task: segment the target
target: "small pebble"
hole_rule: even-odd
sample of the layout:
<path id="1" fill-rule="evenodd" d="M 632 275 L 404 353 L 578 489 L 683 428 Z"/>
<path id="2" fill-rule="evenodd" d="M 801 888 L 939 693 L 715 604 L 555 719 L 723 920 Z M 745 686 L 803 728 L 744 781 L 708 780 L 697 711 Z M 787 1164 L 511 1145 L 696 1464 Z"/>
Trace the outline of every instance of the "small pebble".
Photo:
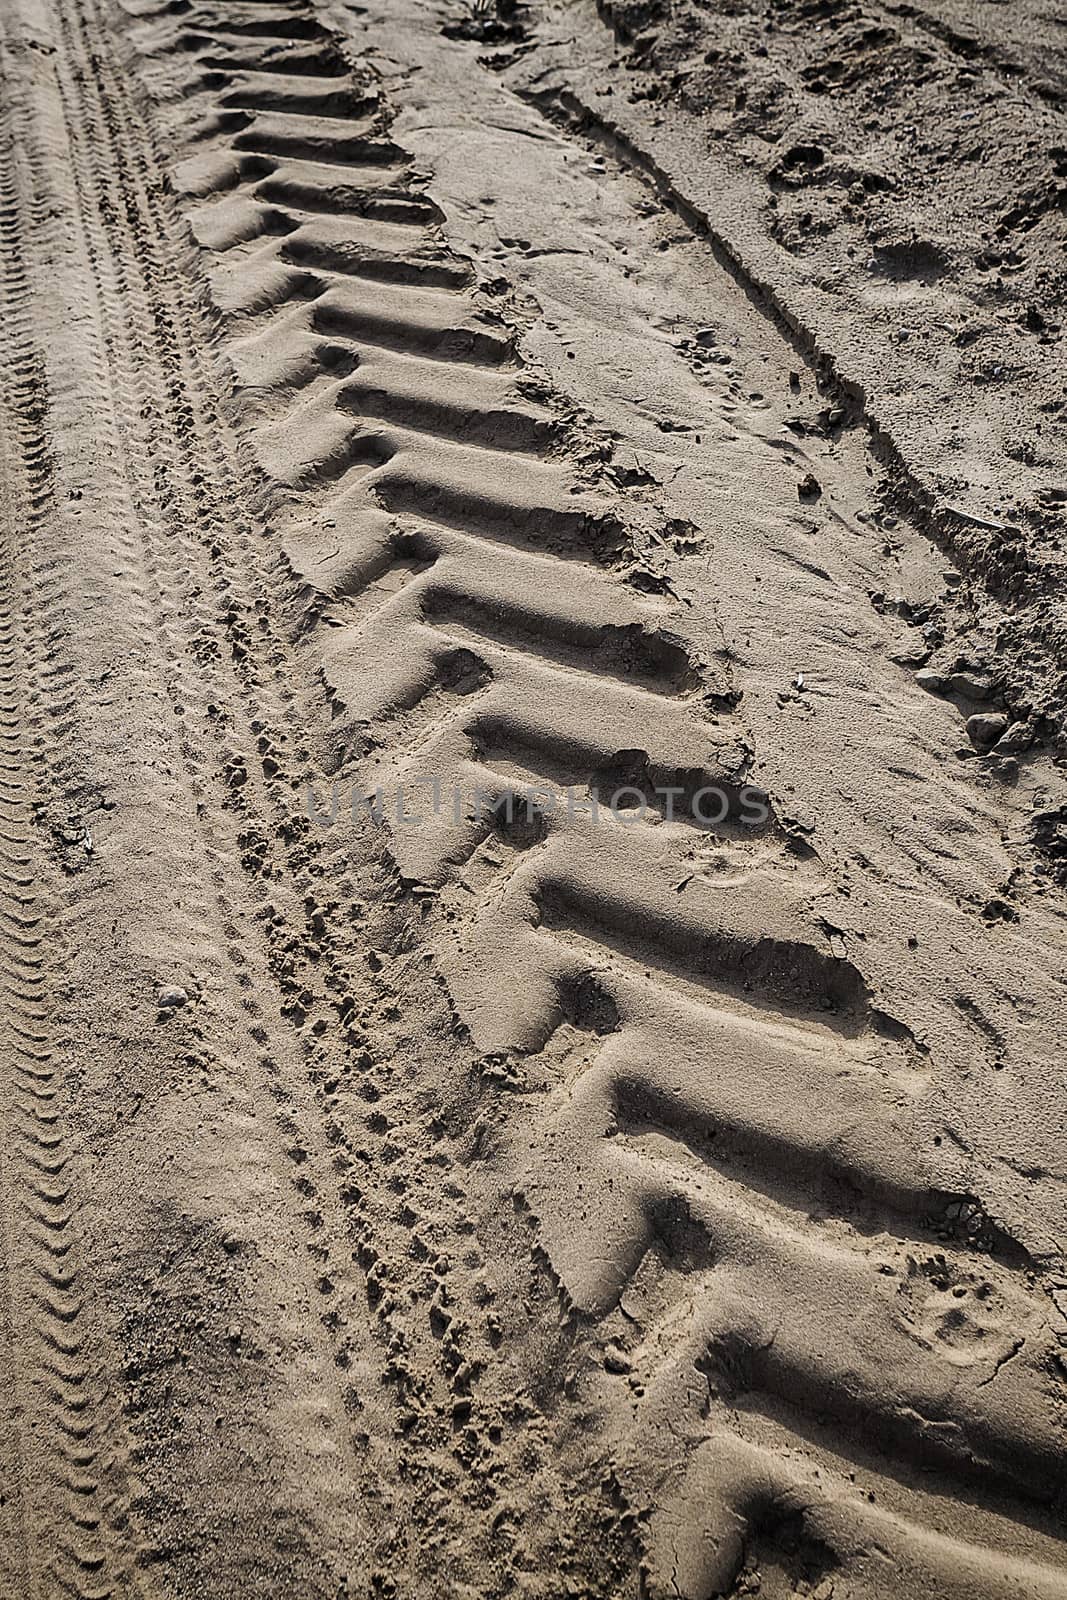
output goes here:
<path id="1" fill-rule="evenodd" d="M 616 1343 L 611 1343 L 606 1348 L 604 1354 L 604 1367 L 608 1372 L 620 1375 L 630 1372 L 632 1365 L 626 1353 Z"/>
<path id="2" fill-rule="evenodd" d="M 975 700 L 988 700 L 992 693 L 992 683 L 986 675 L 969 671 L 957 671 L 952 674 L 949 680 L 949 686 L 954 692 Z"/>
<path id="3" fill-rule="evenodd" d="M 998 753 L 1009 755 L 1016 755 L 1024 752 L 1030 748 L 1033 743 L 1033 730 L 1030 724 L 1024 721 L 1017 721 L 1010 724 L 1006 732 L 998 742 Z"/>
<path id="4" fill-rule="evenodd" d="M 916 681 L 919 687 L 931 694 L 944 694 L 948 687 L 948 679 L 942 674 L 932 669 L 924 668 L 916 673 Z"/>
<path id="5" fill-rule="evenodd" d="M 173 985 L 159 987 L 156 997 L 158 1007 L 162 1010 L 173 1009 L 183 1006 L 188 1002 L 189 996 L 186 989 Z"/>
<path id="6" fill-rule="evenodd" d="M 1006 715 L 999 713 L 981 713 L 968 718 L 965 726 L 968 737 L 976 750 L 990 750 L 1007 730 L 1008 722 Z"/>
<path id="7" fill-rule="evenodd" d="M 797 491 L 799 500 L 809 500 L 817 498 L 821 495 L 821 486 L 813 474 L 808 473 L 798 485 Z"/>

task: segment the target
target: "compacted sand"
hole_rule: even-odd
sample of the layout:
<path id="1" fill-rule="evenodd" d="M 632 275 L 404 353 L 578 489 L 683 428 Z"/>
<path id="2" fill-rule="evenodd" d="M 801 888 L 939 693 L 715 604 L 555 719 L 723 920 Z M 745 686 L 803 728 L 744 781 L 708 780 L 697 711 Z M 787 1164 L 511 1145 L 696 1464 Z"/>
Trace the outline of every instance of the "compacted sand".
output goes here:
<path id="1" fill-rule="evenodd" d="M 1067 1227 L 1065 661 L 1067 64 L 1063 13 L 1039 0 L 533 0 L 526 6 L 399 0 L 6 0 L 0 24 L 0 1037 L 0 1600 L 560 1600 L 564 1599 L 1050 1600 L 1067 1595 Z"/>

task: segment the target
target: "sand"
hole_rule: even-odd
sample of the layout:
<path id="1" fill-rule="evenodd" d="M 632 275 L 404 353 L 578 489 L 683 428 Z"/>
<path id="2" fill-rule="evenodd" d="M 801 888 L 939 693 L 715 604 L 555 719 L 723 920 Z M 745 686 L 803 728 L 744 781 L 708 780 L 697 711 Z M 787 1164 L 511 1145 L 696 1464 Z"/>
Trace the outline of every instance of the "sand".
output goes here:
<path id="1" fill-rule="evenodd" d="M 841 5 L 743 0 L 467 6 L 448 0 L 10 0 L 0 21 L 0 945 L 3 1167 L 0 1171 L 0 1600 L 489 1600 L 1067 1597 L 1063 1483 L 1067 1439 L 1064 723 L 1063 24 L 1053 9 L 970 0 Z"/>

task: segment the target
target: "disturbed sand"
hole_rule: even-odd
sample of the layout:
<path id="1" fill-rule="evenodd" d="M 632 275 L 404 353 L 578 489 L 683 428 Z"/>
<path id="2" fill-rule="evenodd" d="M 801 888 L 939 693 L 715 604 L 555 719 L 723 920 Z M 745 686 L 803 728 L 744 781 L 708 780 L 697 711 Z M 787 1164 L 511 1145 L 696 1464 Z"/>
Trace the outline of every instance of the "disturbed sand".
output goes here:
<path id="1" fill-rule="evenodd" d="M 397 1600 L 1067 1598 L 1067 1221 L 1065 671 L 1067 38 L 1062 12 L 1033 0 L 545 0 L 526 6 L 419 0 L 7 0 L 0 23 L 0 586 L 0 1127 L 0 1600 Z"/>

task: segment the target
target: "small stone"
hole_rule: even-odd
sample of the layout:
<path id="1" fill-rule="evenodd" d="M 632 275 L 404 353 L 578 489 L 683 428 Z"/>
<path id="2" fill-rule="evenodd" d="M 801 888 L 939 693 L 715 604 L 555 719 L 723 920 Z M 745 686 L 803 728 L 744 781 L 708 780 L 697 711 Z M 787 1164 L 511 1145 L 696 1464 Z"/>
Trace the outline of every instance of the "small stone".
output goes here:
<path id="1" fill-rule="evenodd" d="M 821 486 L 813 474 L 809 473 L 799 482 L 797 490 L 798 498 L 802 501 L 817 499 L 822 493 Z"/>
<path id="2" fill-rule="evenodd" d="M 932 669 L 924 668 L 916 673 L 916 682 L 920 688 L 931 694 L 944 694 L 948 688 L 948 679 L 942 674 Z"/>
<path id="3" fill-rule="evenodd" d="M 188 993 L 184 988 L 174 985 L 165 985 L 158 989 L 156 997 L 158 1007 L 162 1010 L 175 1009 L 187 1004 L 189 997 Z"/>
<path id="4" fill-rule="evenodd" d="M 991 749 L 1008 729 L 1008 718 L 1003 713 L 981 713 L 968 718 L 965 725 L 967 734 L 974 748 L 981 751 Z"/>
<path id="5" fill-rule="evenodd" d="M 604 1367 L 608 1372 L 616 1374 L 625 1374 L 631 1372 L 632 1364 L 623 1350 L 616 1344 L 612 1343 L 607 1346 L 604 1353 Z"/>
<path id="6" fill-rule="evenodd" d="M 717 335 L 715 329 L 708 327 L 698 329 L 695 336 L 697 343 L 705 347 L 713 347 L 717 341 Z"/>
<path id="7" fill-rule="evenodd" d="M 992 693 L 992 684 L 990 679 L 983 674 L 969 671 L 957 671 L 949 678 L 949 686 L 953 692 L 978 701 L 988 700 Z"/>
<path id="8" fill-rule="evenodd" d="M 1006 732 L 998 742 L 998 754 L 1016 755 L 1024 752 L 1030 748 L 1033 742 L 1034 735 L 1032 726 L 1024 721 L 1017 721 L 1010 724 Z"/>

